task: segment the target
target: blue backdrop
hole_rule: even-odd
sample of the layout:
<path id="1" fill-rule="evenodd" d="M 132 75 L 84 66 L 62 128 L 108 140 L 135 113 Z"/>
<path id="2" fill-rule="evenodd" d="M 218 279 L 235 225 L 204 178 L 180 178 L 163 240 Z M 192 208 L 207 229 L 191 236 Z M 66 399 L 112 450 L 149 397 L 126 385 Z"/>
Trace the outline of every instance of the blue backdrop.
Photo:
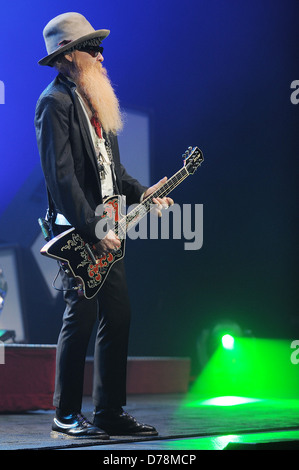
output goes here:
<path id="1" fill-rule="evenodd" d="M 53 69 L 38 66 L 36 62 L 46 54 L 41 30 L 51 18 L 66 11 L 77 11 L 85 15 L 95 28 L 110 28 L 111 34 L 105 42 L 105 64 L 123 106 L 147 113 L 151 116 L 151 183 L 166 175 L 171 176 L 181 165 L 180 156 L 189 145 L 197 145 L 204 151 L 205 161 L 200 170 L 173 194 L 175 202 L 204 204 L 204 246 L 196 252 L 184 251 L 181 241 L 128 241 L 127 268 L 133 311 L 130 353 L 134 355 L 190 355 L 196 363 L 196 338 L 203 327 L 228 317 L 260 336 L 299 336 L 296 302 L 297 228 L 298 122 L 299 106 L 291 102 L 291 82 L 299 79 L 298 0 L 226 0 L 150 0 L 146 2 L 132 0 L 40 2 L 11 2 L 1 6 L 0 90 L 5 103 L 0 104 L 1 159 L 0 208 L 0 241 L 20 245 L 24 254 L 20 270 L 24 270 L 25 298 L 29 341 L 55 342 L 60 323 L 61 310 L 41 287 L 33 302 L 33 288 L 27 277 L 39 279 L 39 273 L 26 250 L 32 242 L 31 227 L 36 226 L 36 216 L 44 203 L 44 189 L 41 183 L 35 187 L 38 157 L 33 123 L 35 104 L 41 92 L 54 76 Z M 28 186 L 26 199 L 16 197 L 24 184 Z"/>

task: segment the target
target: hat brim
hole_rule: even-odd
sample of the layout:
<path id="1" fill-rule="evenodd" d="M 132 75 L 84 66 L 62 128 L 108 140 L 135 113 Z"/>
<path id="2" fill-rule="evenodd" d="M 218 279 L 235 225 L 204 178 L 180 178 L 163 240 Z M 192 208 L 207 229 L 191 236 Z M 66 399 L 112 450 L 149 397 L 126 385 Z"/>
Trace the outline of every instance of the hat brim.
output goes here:
<path id="1" fill-rule="evenodd" d="M 45 66 L 47 65 L 52 66 L 51 63 L 54 58 L 64 52 L 82 42 L 92 39 L 98 38 L 102 41 L 103 40 L 110 34 L 110 30 L 102 29 L 93 32 L 87 35 L 81 37 L 75 40 L 70 42 L 64 46 L 60 47 L 52 53 L 39 60 L 37 64 Z"/>

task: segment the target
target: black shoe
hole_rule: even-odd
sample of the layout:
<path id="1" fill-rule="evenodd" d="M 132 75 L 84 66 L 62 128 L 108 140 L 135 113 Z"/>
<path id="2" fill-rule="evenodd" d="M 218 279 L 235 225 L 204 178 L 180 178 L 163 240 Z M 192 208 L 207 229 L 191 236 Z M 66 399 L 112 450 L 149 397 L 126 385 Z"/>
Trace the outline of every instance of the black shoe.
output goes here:
<path id="1" fill-rule="evenodd" d="M 135 436 L 154 436 L 158 435 L 157 430 L 152 426 L 151 426 L 137 422 L 137 420 L 126 412 L 125 413 L 121 407 L 117 409 L 104 409 L 94 412 L 94 417 L 93 424 L 105 430 L 106 433 L 113 436 L 122 436 L 126 435 Z"/>
<path id="2" fill-rule="evenodd" d="M 89 422 L 84 416 L 79 413 L 70 413 L 70 414 L 63 416 L 57 414 L 53 421 L 52 428 L 51 437 L 61 437 L 84 438 L 88 438 L 109 439 L 109 436 L 105 432 Z"/>

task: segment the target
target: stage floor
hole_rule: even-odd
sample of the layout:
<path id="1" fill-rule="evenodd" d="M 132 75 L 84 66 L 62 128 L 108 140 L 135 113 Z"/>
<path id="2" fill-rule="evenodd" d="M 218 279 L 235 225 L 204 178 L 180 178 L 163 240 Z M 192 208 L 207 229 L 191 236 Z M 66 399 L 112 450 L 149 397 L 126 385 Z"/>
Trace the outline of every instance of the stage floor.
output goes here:
<path id="1" fill-rule="evenodd" d="M 155 426 L 159 432 L 159 436 L 152 438 L 113 437 L 109 441 L 50 438 L 50 432 L 54 410 L 44 411 L 35 411 L 18 414 L 0 414 L 0 450 L 75 450 L 120 451 L 153 450 L 157 451 L 208 450 L 240 449 L 250 445 L 250 450 L 259 446 L 271 448 L 299 449 L 299 400 L 258 399 L 250 400 L 238 397 L 223 398 L 216 400 L 198 400 L 198 397 L 191 397 L 187 394 L 155 394 L 153 395 L 129 395 L 126 410 L 141 421 Z M 82 411 L 90 420 L 92 416 L 93 406 L 90 397 L 85 397 Z"/>

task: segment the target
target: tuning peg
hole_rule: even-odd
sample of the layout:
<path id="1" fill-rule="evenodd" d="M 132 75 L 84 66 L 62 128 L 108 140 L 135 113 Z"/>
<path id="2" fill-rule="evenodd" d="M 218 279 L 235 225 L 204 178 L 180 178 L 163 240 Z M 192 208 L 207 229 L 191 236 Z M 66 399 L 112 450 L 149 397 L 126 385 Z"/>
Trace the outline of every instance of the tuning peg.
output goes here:
<path id="1" fill-rule="evenodd" d="M 188 148 L 182 156 L 183 158 L 187 158 L 189 156 L 190 152 L 192 149 L 192 147 L 188 147 Z"/>

